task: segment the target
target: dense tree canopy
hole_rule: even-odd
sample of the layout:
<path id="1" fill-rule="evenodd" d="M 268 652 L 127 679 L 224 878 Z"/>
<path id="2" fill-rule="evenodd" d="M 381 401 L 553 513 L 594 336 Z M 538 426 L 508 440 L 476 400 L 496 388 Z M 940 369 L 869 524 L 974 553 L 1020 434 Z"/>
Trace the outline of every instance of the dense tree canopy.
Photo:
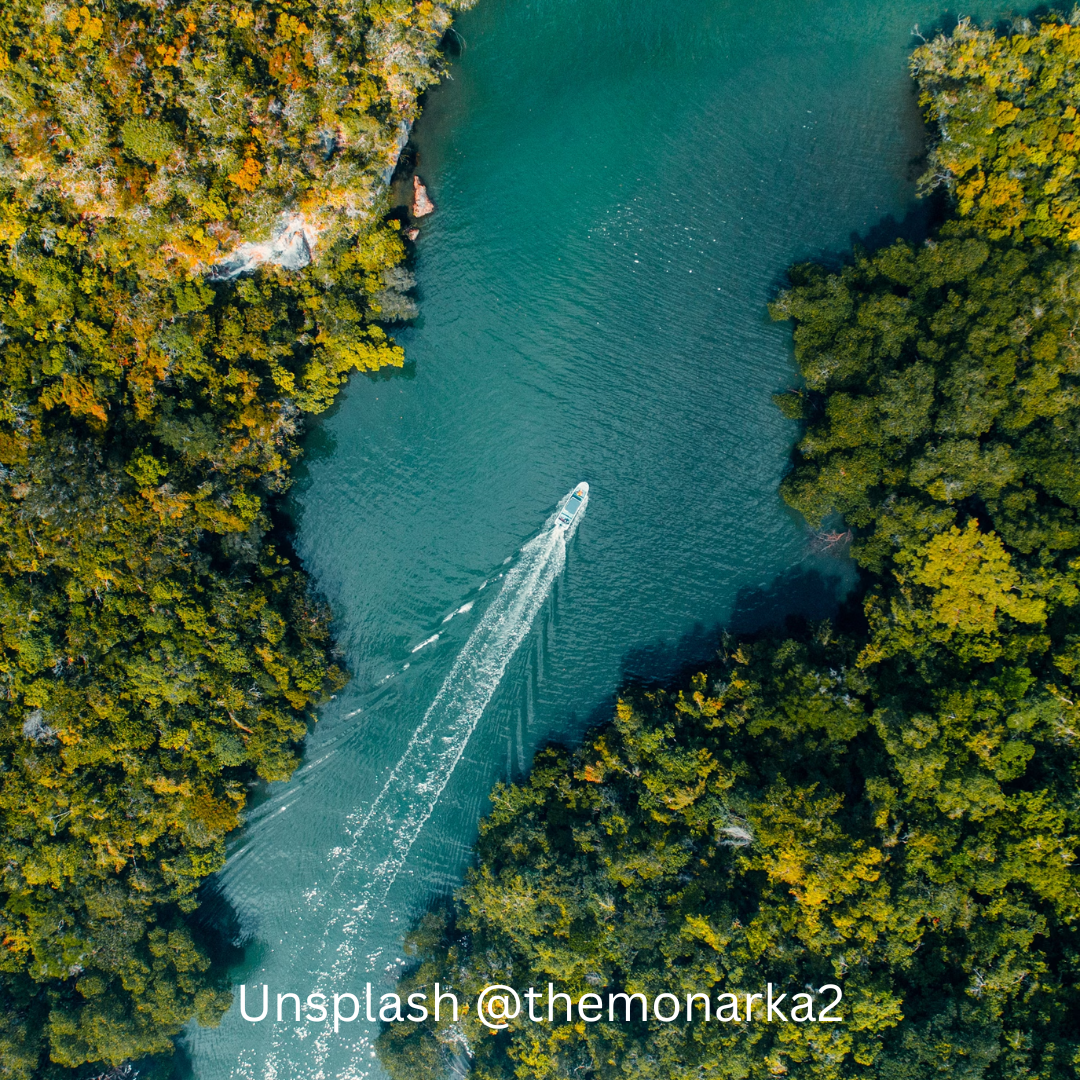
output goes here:
<path id="1" fill-rule="evenodd" d="M 432 914 L 411 938 L 422 962 L 402 983 L 407 992 L 453 978 L 470 997 L 488 983 L 545 987 L 549 980 L 578 1000 L 583 993 L 709 993 L 760 993 L 770 981 L 787 993 L 834 982 L 843 985 L 845 1024 L 744 1023 L 516 1023 L 497 1036 L 467 1014 L 460 1024 L 394 1025 L 382 1036 L 382 1058 L 396 1080 L 418 1078 L 455 1052 L 472 1051 L 471 1074 L 478 1077 L 765 1077 L 779 1074 L 917 1080 L 948 1072 L 966 1077 L 1075 1076 L 1080 1001 L 1076 985 L 1076 752 L 1063 746 L 1057 702 L 1047 693 L 978 685 L 935 691 L 923 684 L 884 699 L 878 680 L 859 666 L 857 644 L 824 627 L 798 640 L 729 646 L 724 662 L 679 694 L 635 693 L 620 701 L 615 722 L 573 754 L 553 749 L 539 754 L 527 783 L 497 787 L 478 847 L 479 861 L 450 916 Z"/>
<path id="2" fill-rule="evenodd" d="M 350 371 L 402 364 L 402 354 L 376 323 L 412 314 L 399 224 L 387 219 L 386 183 L 418 109 L 418 95 L 439 73 L 438 42 L 459 3 L 399 0 L 142 3 L 110 0 L 87 6 L 14 0 L 0 9 L 0 710 L 0 1078 L 27 1078 L 169 1050 L 171 1038 L 192 1015 L 211 1023 L 230 1002 L 208 974 L 209 959 L 186 924 L 199 882 L 221 865 L 224 835 L 238 824 L 250 780 L 288 777 L 315 704 L 343 683 L 328 636 L 328 618 L 275 530 L 272 500 L 286 490 L 304 415 L 325 409 Z"/>
<path id="3" fill-rule="evenodd" d="M 957 215 L 991 240 L 1026 237 L 1061 242 L 1080 240 L 1080 190 L 1078 186 L 1080 83 L 1077 77 L 1080 43 L 1075 12 L 1068 20 L 1052 17 L 1037 23 L 1020 19 L 1007 35 L 981 30 L 964 18 L 950 35 L 940 36 L 915 52 L 911 65 L 928 119 L 936 126 L 938 137 L 932 149 L 924 186 L 944 184 L 955 194 Z"/>
<path id="4" fill-rule="evenodd" d="M 48 205 L 78 227 L 56 242 L 86 249 L 93 262 L 112 270 L 129 265 L 142 276 L 162 280 L 175 266 L 201 270 L 242 242 L 266 238 L 284 211 L 309 218 L 313 232 L 349 237 L 370 230 L 369 212 L 380 200 L 417 107 L 418 95 L 438 72 L 437 42 L 449 24 L 451 5 L 393 0 L 339 4 L 302 0 L 225 4 L 209 0 L 163 5 L 135 0 L 79 7 L 15 0 L 0 15 L 4 46 L 0 62 L 1 130 L 7 149 L 4 176 L 16 198 L 5 205 L 4 236 L 17 239 Z"/>
<path id="5" fill-rule="evenodd" d="M 1063 1080 L 1080 1074 L 1080 876 L 1080 715 L 1080 357 L 1074 337 L 1080 318 L 1072 213 L 1080 198 L 1070 154 L 1080 29 L 1052 15 L 1001 34 L 964 23 L 916 51 L 912 64 L 935 135 L 930 179 L 946 183 L 955 198 L 950 219 L 923 245 L 899 242 L 836 271 L 799 265 L 772 313 L 795 322 L 795 352 L 805 386 L 777 397 L 783 411 L 806 425 L 782 493 L 814 526 L 839 513 L 854 528 L 864 587 L 841 622 L 724 644 L 717 663 L 677 693 L 627 691 L 612 722 L 574 751 L 544 750 L 524 783 L 497 786 L 468 880 L 453 904 L 426 917 L 409 941 L 417 962 L 402 980 L 407 990 L 453 979 L 470 995 L 489 983 L 544 987 L 550 981 L 569 993 L 746 993 L 838 983 L 845 989 L 843 1025 L 779 1022 L 533 1023 L 522 1017 L 497 1034 L 468 1014 L 459 1022 L 390 1025 L 380 1038 L 381 1057 L 395 1080 L 412 1080 L 465 1058 L 481 1080 L 515 1077 L 762 1078 L 777 1076 Z"/>

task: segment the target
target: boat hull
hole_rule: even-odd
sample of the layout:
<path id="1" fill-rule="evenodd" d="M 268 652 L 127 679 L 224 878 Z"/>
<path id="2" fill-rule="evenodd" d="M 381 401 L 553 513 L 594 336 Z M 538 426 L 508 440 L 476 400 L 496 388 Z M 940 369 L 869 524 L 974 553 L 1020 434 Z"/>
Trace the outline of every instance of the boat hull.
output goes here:
<path id="1" fill-rule="evenodd" d="M 563 500 L 555 517 L 554 528 L 567 532 L 572 532 L 583 514 L 587 505 L 589 496 L 589 486 L 587 482 L 580 482 Z"/>

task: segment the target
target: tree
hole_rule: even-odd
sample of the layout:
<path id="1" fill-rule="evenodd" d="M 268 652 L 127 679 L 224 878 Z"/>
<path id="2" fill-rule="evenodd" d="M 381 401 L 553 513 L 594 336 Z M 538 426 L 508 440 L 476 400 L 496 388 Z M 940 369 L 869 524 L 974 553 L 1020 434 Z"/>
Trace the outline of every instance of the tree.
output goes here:
<path id="1" fill-rule="evenodd" d="M 0 9 L 0 335 L 4 344 L 0 383 L 0 748 L 0 995 L 5 1003 L 0 1075 L 22 1078 L 60 1076 L 93 1063 L 101 1070 L 165 1049 L 189 1018 L 214 1023 L 230 1002 L 191 926 L 197 887 L 223 863 L 225 835 L 239 824 L 250 780 L 287 778 L 317 705 L 343 684 L 324 609 L 292 556 L 273 507 L 288 485 L 305 416 L 326 409 L 349 373 L 402 364 L 403 355 L 378 322 L 411 312 L 399 223 L 387 218 L 386 183 L 424 90 L 442 71 L 437 44 L 459 4 L 381 0 L 342 8 L 319 0 L 154 5 L 105 1 L 92 8 L 16 0 Z M 247 256 L 285 229 L 300 237 L 279 264 Z"/>

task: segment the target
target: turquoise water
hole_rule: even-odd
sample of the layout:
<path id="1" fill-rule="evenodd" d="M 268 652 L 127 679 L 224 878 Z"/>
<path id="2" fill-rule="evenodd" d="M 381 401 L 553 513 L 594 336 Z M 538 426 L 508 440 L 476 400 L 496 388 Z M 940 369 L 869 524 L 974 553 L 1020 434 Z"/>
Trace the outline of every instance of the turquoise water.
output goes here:
<path id="1" fill-rule="evenodd" d="M 942 12 L 917 3 L 678 0 L 484 0 L 458 23 L 462 48 L 449 80 L 432 93 L 414 139 L 420 171 L 439 210 L 423 222 L 414 260 L 421 319 L 397 335 L 409 359 L 405 372 L 353 379 L 338 405 L 313 430 L 293 498 L 299 552 L 336 613 L 338 638 L 355 679 L 323 712 L 296 777 L 269 790 L 234 841 L 219 886 L 239 917 L 246 961 L 236 972 L 258 1014 L 264 982 L 271 986 L 271 1019 L 248 1024 L 235 1006 L 217 1031 L 192 1031 L 186 1045 L 197 1078 L 377 1077 L 366 1021 L 327 1034 L 325 1024 L 273 1023 L 275 994 L 387 990 L 401 961 L 401 938 L 420 911 L 459 882 L 493 781 L 522 774 L 538 744 L 571 739 L 608 714 L 615 691 L 627 677 L 662 680 L 711 651 L 721 625 L 748 626 L 789 611 L 825 612 L 850 568 L 823 551 L 776 495 L 796 429 L 771 406 L 770 394 L 794 384 L 789 327 L 770 324 L 765 309 L 792 261 L 842 253 L 857 236 L 891 240 L 912 207 L 922 134 L 906 65 L 913 23 L 931 27 Z M 537 537 L 561 497 L 582 478 L 592 485 L 588 511 L 563 551 Z M 423 721 L 435 715 L 432 752 L 460 752 L 440 789 L 418 751 L 394 772 Z M 530 619 L 515 653 L 482 622 L 494 603 Z M 468 696 L 488 678 L 491 700 Z"/>

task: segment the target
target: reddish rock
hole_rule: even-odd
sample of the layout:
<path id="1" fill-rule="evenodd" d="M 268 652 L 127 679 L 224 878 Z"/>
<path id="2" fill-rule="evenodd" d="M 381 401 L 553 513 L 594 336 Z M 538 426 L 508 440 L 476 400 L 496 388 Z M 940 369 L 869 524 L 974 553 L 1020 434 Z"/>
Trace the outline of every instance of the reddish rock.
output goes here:
<path id="1" fill-rule="evenodd" d="M 415 241 L 418 237 L 421 231 L 417 228 L 411 228 L 406 231 L 406 236 L 409 241 Z"/>
<path id="2" fill-rule="evenodd" d="M 413 182 L 414 196 L 411 210 L 413 218 L 419 218 L 435 212 L 435 206 L 429 197 L 426 188 L 418 176 L 414 175 Z"/>

